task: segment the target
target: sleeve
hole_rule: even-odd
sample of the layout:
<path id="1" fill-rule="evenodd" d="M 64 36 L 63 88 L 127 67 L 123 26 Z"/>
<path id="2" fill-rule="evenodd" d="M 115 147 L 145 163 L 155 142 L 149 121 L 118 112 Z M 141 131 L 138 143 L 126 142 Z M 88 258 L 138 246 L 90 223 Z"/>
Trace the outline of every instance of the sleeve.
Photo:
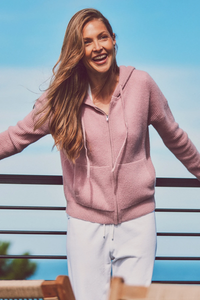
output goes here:
<path id="1" fill-rule="evenodd" d="M 161 137 L 164 143 L 168 148 L 183 164 L 188 170 L 200 180 L 200 155 L 196 148 L 189 138 L 186 132 L 183 131 L 175 120 L 170 109 L 167 101 L 155 82 L 153 80 L 150 76 L 148 81 L 150 93 L 149 106 L 149 124 L 152 124 L 157 131 Z"/>
<path id="2" fill-rule="evenodd" d="M 32 111 L 22 120 L 18 122 L 15 126 L 11 126 L 5 131 L 1 133 L 0 134 L 0 159 L 2 159 L 10 156 L 20 152 L 30 144 L 35 142 L 41 138 L 42 137 L 50 133 L 49 129 L 48 122 L 47 122 L 38 129 L 34 131 L 35 120 L 35 116 L 36 112 L 40 109 L 45 100 L 46 93 L 44 93 L 36 102 Z"/>

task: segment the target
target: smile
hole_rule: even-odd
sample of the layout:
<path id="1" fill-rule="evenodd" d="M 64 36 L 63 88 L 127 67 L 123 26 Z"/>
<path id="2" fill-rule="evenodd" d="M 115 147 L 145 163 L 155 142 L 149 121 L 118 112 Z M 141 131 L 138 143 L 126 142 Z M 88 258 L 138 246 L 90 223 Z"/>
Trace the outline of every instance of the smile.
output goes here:
<path id="1" fill-rule="evenodd" d="M 93 58 L 94 61 L 97 62 L 102 62 L 106 60 L 107 56 L 107 54 L 101 54 L 103 55 L 99 55 Z"/>

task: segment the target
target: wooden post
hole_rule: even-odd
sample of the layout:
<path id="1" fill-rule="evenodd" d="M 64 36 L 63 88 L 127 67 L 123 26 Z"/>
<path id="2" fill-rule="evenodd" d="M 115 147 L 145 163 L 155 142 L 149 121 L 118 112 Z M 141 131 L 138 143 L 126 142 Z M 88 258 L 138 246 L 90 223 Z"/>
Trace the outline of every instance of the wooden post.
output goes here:
<path id="1" fill-rule="evenodd" d="M 109 300 L 117 300 L 121 298 L 122 288 L 124 281 L 123 279 L 118 277 L 115 277 L 111 279 L 111 283 L 110 290 Z"/>
<path id="2" fill-rule="evenodd" d="M 72 289 L 70 281 L 68 277 L 69 276 L 65 276 L 61 275 L 57 277 L 55 281 L 44 281 L 41 286 L 44 298 L 49 298 L 58 297 L 59 299 L 60 300 L 75 300 L 74 294 Z"/>
<path id="3" fill-rule="evenodd" d="M 69 278 L 69 277 L 61 275 L 56 278 L 56 283 L 58 294 L 60 300 L 75 300 L 75 298 L 71 285 Z"/>

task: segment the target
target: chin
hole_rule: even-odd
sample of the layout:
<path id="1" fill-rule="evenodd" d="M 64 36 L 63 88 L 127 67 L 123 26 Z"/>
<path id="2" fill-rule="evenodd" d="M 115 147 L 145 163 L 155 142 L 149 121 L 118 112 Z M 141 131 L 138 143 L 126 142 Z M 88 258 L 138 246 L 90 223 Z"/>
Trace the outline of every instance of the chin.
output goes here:
<path id="1" fill-rule="evenodd" d="M 92 68 L 93 70 L 93 72 L 101 74 L 105 74 L 109 72 L 111 69 L 112 65 L 108 65 L 110 66 L 106 66 L 96 67 L 96 66 Z"/>

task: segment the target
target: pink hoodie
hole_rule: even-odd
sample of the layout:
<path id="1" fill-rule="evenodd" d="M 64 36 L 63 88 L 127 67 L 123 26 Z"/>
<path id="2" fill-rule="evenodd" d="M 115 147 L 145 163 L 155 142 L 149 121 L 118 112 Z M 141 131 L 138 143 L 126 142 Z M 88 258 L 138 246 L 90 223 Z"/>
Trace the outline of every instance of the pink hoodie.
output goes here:
<path id="1" fill-rule="evenodd" d="M 84 147 L 74 166 L 67 158 L 64 151 L 60 151 L 63 173 L 64 192 L 67 200 L 67 213 L 73 217 L 103 224 L 117 224 L 144 215 L 153 211 L 155 207 L 154 195 L 155 179 L 155 171 L 150 156 L 148 125 L 152 124 L 158 132 L 166 145 L 186 167 L 190 172 L 200 179 L 200 155 L 186 134 L 175 121 L 166 100 L 156 84 L 147 73 L 133 68 L 121 66 L 120 71 L 119 83 L 115 90 L 110 103 L 110 108 L 108 116 L 93 104 L 89 94 L 82 105 L 82 125 L 84 140 Z M 33 111 L 24 120 L 17 123 L 17 125 L 0 134 L 0 160 L 21 151 L 30 144 L 49 133 L 48 123 L 34 132 Z M 36 109 L 40 102 L 45 100 L 45 92 L 36 103 Z"/>

